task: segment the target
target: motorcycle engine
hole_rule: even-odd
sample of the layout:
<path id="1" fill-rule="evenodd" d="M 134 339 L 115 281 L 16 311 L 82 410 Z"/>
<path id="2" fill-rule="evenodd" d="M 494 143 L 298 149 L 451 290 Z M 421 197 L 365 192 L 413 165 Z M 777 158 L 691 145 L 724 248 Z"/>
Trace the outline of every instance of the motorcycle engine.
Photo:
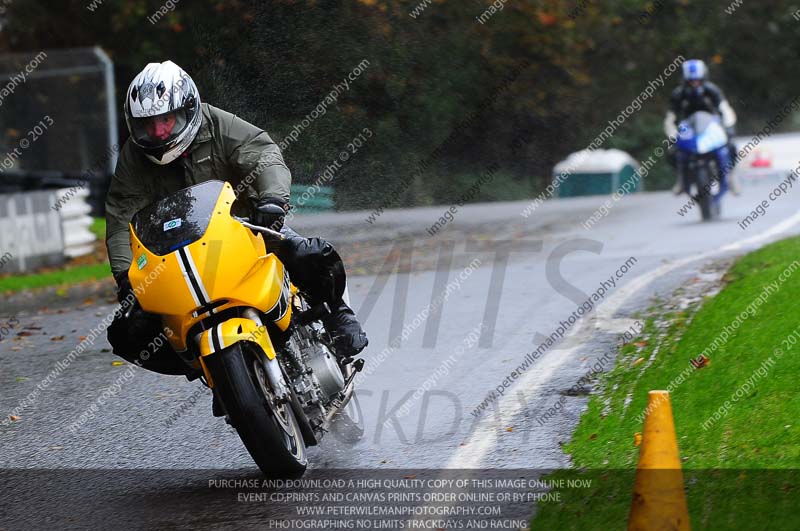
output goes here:
<path id="1" fill-rule="evenodd" d="M 288 345 L 297 362 L 306 369 L 295 381 L 295 389 L 301 396 L 302 401 L 308 405 L 313 404 L 326 405 L 340 392 L 344 389 L 345 378 L 335 358 L 326 345 L 315 338 L 319 331 L 310 327 L 301 327 L 293 332 Z"/>

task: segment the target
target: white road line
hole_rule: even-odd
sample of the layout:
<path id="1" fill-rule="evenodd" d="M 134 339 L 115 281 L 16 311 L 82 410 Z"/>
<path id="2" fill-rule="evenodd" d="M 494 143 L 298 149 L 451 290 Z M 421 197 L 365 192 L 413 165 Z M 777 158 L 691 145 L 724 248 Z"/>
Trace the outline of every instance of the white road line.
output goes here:
<path id="1" fill-rule="evenodd" d="M 707 259 L 720 254 L 744 249 L 756 245 L 785 232 L 800 223 L 800 212 L 793 216 L 754 236 L 731 243 L 714 250 L 665 264 L 632 280 L 618 290 L 596 309 L 597 328 L 607 328 L 620 307 L 636 293 L 656 279 L 674 270 L 696 261 Z M 526 396 L 534 396 L 542 390 L 543 386 L 562 365 L 574 358 L 573 354 L 583 345 L 579 345 L 565 350 L 550 350 L 536 364 L 529 368 L 523 377 L 503 395 L 496 405 L 502 419 L 511 419 L 522 412 L 525 402 L 518 399 L 518 392 Z M 465 469 L 480 468 L 486 456 L 497 446 L 498 434 L 497 425 L 488 421 L 477 427 L 474 435 L 465 445 L 457 447 L 453 455 L 444 467 L 451 469 Z"/>

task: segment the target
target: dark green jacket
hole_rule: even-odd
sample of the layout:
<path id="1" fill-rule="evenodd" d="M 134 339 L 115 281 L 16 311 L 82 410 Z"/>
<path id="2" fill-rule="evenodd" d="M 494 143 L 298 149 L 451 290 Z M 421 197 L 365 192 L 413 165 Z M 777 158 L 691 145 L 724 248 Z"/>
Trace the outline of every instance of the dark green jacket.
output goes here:
<path id="1" fill-rule="evenodd" d="M 158 165 L 149 160 L 139 148 L 128 139 L 122 148 L 106 199 L 107 223 L 107 247 L 112 270 L 115 274 L 129 269 L 132 258 L 130 244 L 129 223 L 135 213 L 143 207 L 183 188 L 213 179 L 229 181 L 235 189 L 245 191 L 251 198 L 273 196 L 289 201 L 291 181 L 291 174 L 284 162 L 279 148 L 264 131 L 230 113 L 204 103 L 201 105 L 202 123 L 196 137 L 182 157 L 167 165 Z"/>

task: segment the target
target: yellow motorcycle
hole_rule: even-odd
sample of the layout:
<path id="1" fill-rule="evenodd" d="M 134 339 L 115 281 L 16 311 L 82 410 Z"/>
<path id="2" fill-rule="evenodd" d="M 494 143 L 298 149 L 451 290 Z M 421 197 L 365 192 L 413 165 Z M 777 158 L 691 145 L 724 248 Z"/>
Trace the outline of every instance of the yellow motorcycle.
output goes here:
<path id="1" fill-rule="evenodd" d="M 355 375 L 364 363 L 340 366 L 333 353 L 330 338 L 319 319 L 326 308 L 311 308 L 290 280 L 282 262 L 268 250 L 272 241 L 282 239 L 281 233 L 249 223 L 247 218 L 234 216 L 239 206 L 231 184 L 219 181 L 208 181 L 177 192 L 139 211 L 131 221 L 131 244 L 134 258 L 128 274 L 142 310 L 161 316 L 172 347 L 186 364 L 198 371 L 224 409 L 228 422 L 235 428 L 254 461 L 265 474 L 298 476 L 307 468 L 306 446 L 317 445 L 335 417 L 353 397 Z"/>

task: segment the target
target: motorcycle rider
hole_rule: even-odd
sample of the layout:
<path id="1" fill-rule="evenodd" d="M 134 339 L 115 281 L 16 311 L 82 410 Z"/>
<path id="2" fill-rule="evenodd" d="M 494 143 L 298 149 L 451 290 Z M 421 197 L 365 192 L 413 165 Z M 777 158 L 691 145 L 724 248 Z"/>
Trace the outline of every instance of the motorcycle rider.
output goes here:
<path id="1" fill-rule="evenodd" d="M 265 131 L 223 110 L 201 102 L 197 87 L 189 75 L 171 61 L 148 64 L 134 79 L 127 90 L 124 111 L 130 137 L 122 147 L 107 197 L 107 245 L 109 258 L 121 301 L 130 293 L 131 287 L 127 272 L 132 260 L 129 223 L 138 210 L 183 188 L 214 179 L 229 181 L 241 199 L 245 193 L 252 203 L 251 222 L 280 231 L 285 239 L 276 244 L 274 251 L 285 266 L 294 284 L 305 293 L 313 306 L 327 303 L 331 312 L 322 319 L 333 339 L 337 355 L 346 363 L 367 346 L 368 340 L 353 312 L 343 300 L 345 273 L 341 259 L 331 244 L 323 239 L 302 237 L 284 225 L 284 216 L 289 210 L 291 175 L 279 148 Z M 140 309 L 115 320 L 109 329 L 108 337 L 115 353 L 150 370 L 166 374 L 184 374 L 191 379 L 197 376 L 168 347 L 150 355 L 148 360 L 138 360 L 138 355 L 162 329 L 161 319 Z"/>
<path id="2" fill-rule="evenodd" d="M 727 180 L 734 194 L 739 195 L 739 186 L 731 171 L 735 162 L 736 150 L 732 140 L 737 119 L 735 113 L 719 87 L 707 80 L 707 68 L 704 62 L 698 59 L 691 59 L 682 63 L 683 83 L 672 91 L 670 99 L 670 106 L 664 121 L 664 131 L 668 138 L 676 138 L 678 134 L 678 123 L 696 112 L 705 111 L 719 116 L 728 136 L 727 158 L 721 149 L 718 153 L 721 181 Z M 677 196 L 685 192 L 683 161 L 680 152 L 676 153 L 672 147 L 669 159 L 678 174 L 673 191 Z"/>

